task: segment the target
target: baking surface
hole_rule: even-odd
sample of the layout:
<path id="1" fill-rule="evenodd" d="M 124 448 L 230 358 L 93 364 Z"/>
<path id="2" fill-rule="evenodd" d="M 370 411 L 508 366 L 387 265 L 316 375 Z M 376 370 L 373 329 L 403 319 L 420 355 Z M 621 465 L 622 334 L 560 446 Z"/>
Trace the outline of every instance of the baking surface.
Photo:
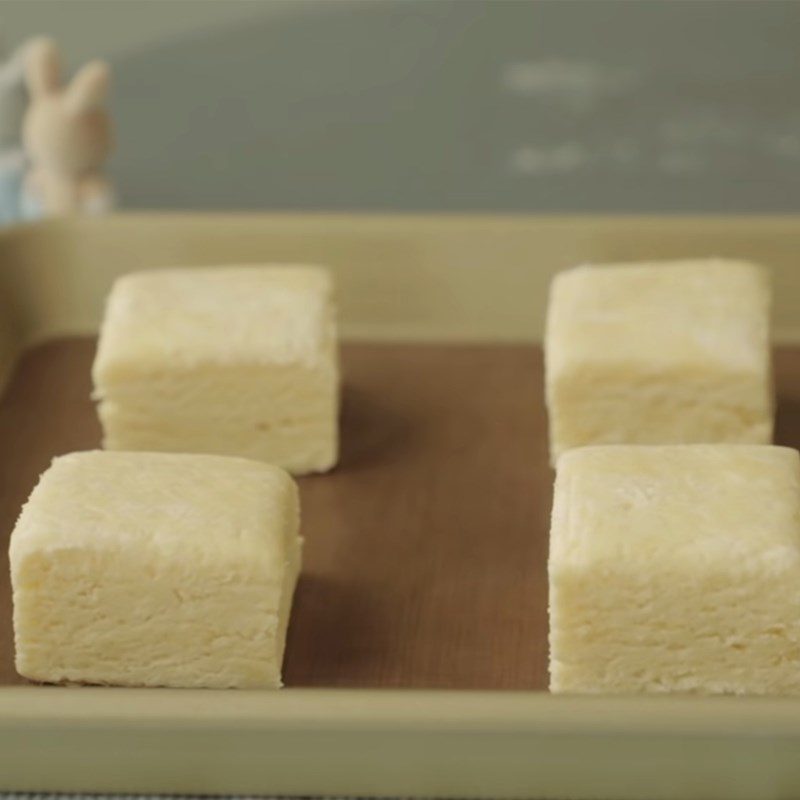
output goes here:
<path id="1" fill-rule="evenodd" d="M 546 560 L 552 475 L 548 467 L 540 349 L 528 346 L 486 345 L 357 345 L 343 347 L 345 379 L 341 464 L 332 474 L 300 479 L 306 544 L 303 574 L 297 592 L 287 647 L 284 675 L 287 687 L 545 689 L 547 682 Z M 0 685 L 23 683 L 13 670 L 13 642 L 5 540 L 38 475 L 56 454 L 99 446 L 100 430 L 89 397 L 93 339 L 69 339 L 41 345 L 22 358 L 0 406 L 0 523 L 4 539 L 0 569 Z M 800 446 L 800 348 L 779 350 L 775 359 L 779 400 L 777 442 Z"/>
<path id="2" fill-rule="evenodd" d="M 287 686 L 534 689 L 546 687 L 546 547 L 552 481 L 546 451 L 540 351 L 529 346 L 358 345 L 343 347 L 345 379 L 341 464 L 332 474 L 301 479 L 305 556 L 287 644 L 284 677 Z M 0 684 L 23 683 L 13 670 L 13 642 L 5 542 L 21 506 L 42 471 L 56 453 L 98 447 L 100 431 L 89 395 L 93 340 L 71 339 L 44 344 L 23 356 L 0 406 L 0 523 L 4 540 L 0 573 Z"/>

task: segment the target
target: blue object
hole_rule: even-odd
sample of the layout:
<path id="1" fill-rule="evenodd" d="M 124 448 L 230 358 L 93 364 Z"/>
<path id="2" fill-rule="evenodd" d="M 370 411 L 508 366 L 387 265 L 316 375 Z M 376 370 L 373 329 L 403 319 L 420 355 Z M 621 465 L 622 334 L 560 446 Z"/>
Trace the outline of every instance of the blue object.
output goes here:
<path id="1" fill-rule="evenodd" d="M 23 213 L 21 200 L 25 161 L 21 151 L 0 156 L 0 225 L 8 225 L 16 223 L 23 219 Z"/>

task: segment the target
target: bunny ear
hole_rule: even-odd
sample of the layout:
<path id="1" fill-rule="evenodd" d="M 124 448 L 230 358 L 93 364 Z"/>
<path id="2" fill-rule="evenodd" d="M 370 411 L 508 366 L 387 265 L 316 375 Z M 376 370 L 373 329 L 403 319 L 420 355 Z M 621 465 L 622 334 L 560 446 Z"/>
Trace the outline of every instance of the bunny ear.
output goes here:
<path id="1" fill-rule="evenodd" d="M 58 49 L 54 41 L 48 38 L 40 38 L 32 41 L 25 46 L 24 51 L 25 73 L 29 92 L 34 98 L 57 92 L 60 85 L 60 62 Z"/>
<path id="2" fill-rule="evenodd" d="M 108 65 L 101 61 L 92 61 L 79 70 L 66 91 L 66 102 L 76 114 L 102 105 L 107 96 L 110 82 L 110 71 Z"/>

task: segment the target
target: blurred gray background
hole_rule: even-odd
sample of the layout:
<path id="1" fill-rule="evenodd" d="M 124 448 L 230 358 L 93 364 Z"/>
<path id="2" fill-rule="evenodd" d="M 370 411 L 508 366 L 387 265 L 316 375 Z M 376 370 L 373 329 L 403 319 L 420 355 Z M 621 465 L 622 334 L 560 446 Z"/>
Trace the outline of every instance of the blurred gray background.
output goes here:
<path id="1" fill-rule="evenodd" d="M 33 34 L 48 33 L 59 39 L 72 67 L 94 55 L 109 58 L 115 74 L 113 104 L 119 139 L 113 166 L 124 206 L 141 208 L 585 211 L 788 211 L 800 209 L 800 1 L 723 0 L 295 0 L 5 0 L 0 3 L 0 31 L 10 46 Z"/>

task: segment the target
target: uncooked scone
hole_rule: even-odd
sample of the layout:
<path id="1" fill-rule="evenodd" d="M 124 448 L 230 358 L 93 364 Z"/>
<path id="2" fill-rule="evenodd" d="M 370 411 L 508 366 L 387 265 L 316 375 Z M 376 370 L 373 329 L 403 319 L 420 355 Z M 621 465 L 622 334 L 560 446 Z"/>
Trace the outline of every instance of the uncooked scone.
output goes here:
<path id="1" fill-rule="evenodd" d="M 627 443 L 656 444 L 717 442 L 770 443 L 774 424 L 769 332 L 770 286 L 766 270 L 750 263 L 720 260 L 701 260 L 581 267 L 557 274 L 551 286 L 545 342 L 546 382 L 552 461 L 569 448 L 595 444 Z"/>
<path id="2" fill-rule="evenodd" d="M 216 456 L 90 451 L 56 457 L 30 496 L 11 535 L 10 553 L 17 669 L 21 675 L 40 682 L 72 682 L 133 686 L 272 688 L 280 686 L 283 652 L 293 593 L 300 566 L 298 490 L 289 475 L 280 468 L 244 459 Z"/>
<path id="3" fill-rule="evenodd" d="M 106 449 L 210 453 L 239 456 L 276 464 L 295 474 L 324 471 L 336 464 L 338 445 L 339 378 L 332 280 L 328 271 L 317 267 L 267 266 L 159 270 L 125 275 L 115 283 L 107 303 L 93 375 Z"/>
<path id="4" fill-rule="evenodd" d="M 553 692 L 606 693 L 668 692 L 800 694 L 800 457 L 797 451 L 783 447 L 744 445 L 678 445 L 674 446 L 601 446 L 576 449 L 562 455 L 558 462 L 550 542 L 550 679 Z"/>

